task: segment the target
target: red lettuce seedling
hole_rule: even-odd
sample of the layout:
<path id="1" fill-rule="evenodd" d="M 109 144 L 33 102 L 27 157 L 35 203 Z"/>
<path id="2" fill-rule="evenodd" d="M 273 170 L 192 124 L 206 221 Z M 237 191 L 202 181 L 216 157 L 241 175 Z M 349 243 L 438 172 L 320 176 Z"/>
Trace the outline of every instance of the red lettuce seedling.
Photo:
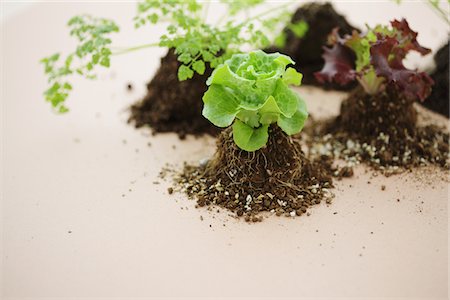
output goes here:
<path id="1" fill-rule="evenodd" d="M 336 29 L 330 34 L 329 41 L 331 48 L 325 47 L 323 56 L 325 63 L 323 70 L 314 74 L 320 83 L 333 82 L 344 85 L 356 79 L 364 89 L 367 94 L 374 95 L 383 91 L 387 88 L 397 89 L 399 95 L 411 99 L 419 99 L 423 102 L 430 94 L 433 81 L 426 73 L 408 69 L 403 64 L 403 60 L 410 51 L 416 51 L 423 55 L 429 54 L 430 50 L 421 46 L 417 40 L 417 32 L 411 30 L 406 19 L 391 21 L 391 27 L 383 26 L 370 27 L 366 33 L 353 32 L 353 34 L 340 37 Z"/>
<path id="2" fill-rule="evenodd" d="M 232 125 L 234 141 L 239 148 L 249 152 L 258 150 L 266 144 L 269 136 L 268 129 L 270 125 L 276 123 L 286 134 L 291 135 L 300 132 L 303 127 L 308 115 L 305 102 L 288 85 L 301 85 L 302 75 L 292 68 L 286 66 L 294 63 L 290 57 L 278 53 L 270 54 L 259 50 L 244 54 L 236 54 L 215 69 L 207 82 L 209 88 L 203 97 L 204 105 L 203 114 L 210 122 L 219 127 L 227 127 Z"/>

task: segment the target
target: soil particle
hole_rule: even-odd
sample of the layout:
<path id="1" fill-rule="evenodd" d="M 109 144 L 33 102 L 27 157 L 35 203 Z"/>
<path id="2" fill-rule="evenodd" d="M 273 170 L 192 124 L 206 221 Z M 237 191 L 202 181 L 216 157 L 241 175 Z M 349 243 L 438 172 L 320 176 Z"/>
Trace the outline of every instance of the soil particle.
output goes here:
<path id="1" fill-rule="evenodd" d="M 351 167 L 346 166 L 342 168 L 338 171 L 336 178 L 337 176 L 340 179 L 346 177 L 352 177 L 354 175 L 353 168 Z"/>
<path id="2" fill-rule="evenodd" d="M 294 24 L 304 20 L 308 24 L 309 28 L 305 36 L 301 38 L 297 38 L 290 29 L 284 29 L 287 37 L 285 47 L 281 49 L 267 49 L 273 52 L 277 51 L 291 56 L 297 63 L 295 66 L 299 72 L 303 74 L 303 83 L 324 86 L 316 81 L 314 73 L 321 70 L 324 64 L 322 57 L 323 51 L 323 46 L 327 44 L 328 36 L 334 28 L 338 27 L 340 35 L 351 34 L 356 28 L 348 23 L 345 17 L 336 12 L 330 3 L 318 3 L 313 2 L 302 5 L 294 14 L 291 21 Z M 327 84 L 325 87 L 337 89 L 348 89 L 350 86 L 342 87 L 336 84 Z"/>
<path id="3" fill-rule="evenodd" d="M 214 156 L 206 165 L 194 166 L 186 165 L 181 174 L 175 177 L 176 189 L 187 194 L 191 198 L 196 199 L 199 207 L 214 205 L 228 209 L 249 222 L 259 222 L 263 220 L 261 213 L 270 211 L 278 216 L 284 215 L 290 217 L 292 212 L 299 216 L 307 212 L 308 208 L 334 196 L 330 190 L 332 186 L 332 179 L 327 170 L 318 162 L 308 160 L 302 151 L 298 140 L 292 138 L 283 133 L 276 125 L 270 129 L 268 144 L 263 148 L 255 152 L 247 152 L 240 149 L 235 145 L 230 127 L 223 131 L 217 141 L 217 150 Z"/>
<path id="4" fill-rule="evenodd" d="M 173 190 L 174 191 L 172 187 L 169 187 L 167 190 L 169 194 L 173 194 Z"/>
<path id="5" fill-rule="evenodd" d="M 434 85 L 430 97 L 422 104 L 426 107 L 449 118 L 449 50 L 449 42 L 441 48 L 437 52 L 434 57 L 436 68 L 431 75 L 431 76 L 434 81 Z"/>
<path id="6" fill-rule="evenodd" d="M 400 98 L 394 90 L 372 96 L 365 94 L 363 90 L 359 87 L 350 93 L 347 99 L 342 102 L 340 115 L 338 117 L 310 125 L 306 130 L 310 132 L 311 139 L 308 143 L 310 147 L 310 159 L 320 158 L 332 160 L 338 158 L 344 160 L 348 166 L 353 166 L 363 162 L 371 166 L 386 176 L 394 175 L 418 166 L 436 165 L 449 170 L 449 133 L 443 128 L 433 125 L 417 126 L 417 114 L 412 101 Z"/>
<path id="7" fill-rule="evenodd" d="M 138 128 L 144 126 L 151 126 L 153 133 L 170 132 L 176 132 L 182 140 L 188 134 L 198 135 L 205 134 L 217 135 L 218 129 L 201 115 L 203 102 L 202 97 L 207 88 L 206 81 L 212 71 L 208 66 L 204 75 L 195 74 L 192 79 L 180 82 L 177 76 L 178 68 L 180 64 L 173 50 L 169 50 L 166 56 L 161 59 L 161 65 L 156 74 L 147 86 L 147 94 L 142 100 L 131 107 L 131 115 L 128 121 L 134 124 Z"/>
<path id="8" fill-rule="evenodd" d="M 381 190 L 384 191 L 386 190 L 386 186 L 385 185 L 381 185 Z"/>

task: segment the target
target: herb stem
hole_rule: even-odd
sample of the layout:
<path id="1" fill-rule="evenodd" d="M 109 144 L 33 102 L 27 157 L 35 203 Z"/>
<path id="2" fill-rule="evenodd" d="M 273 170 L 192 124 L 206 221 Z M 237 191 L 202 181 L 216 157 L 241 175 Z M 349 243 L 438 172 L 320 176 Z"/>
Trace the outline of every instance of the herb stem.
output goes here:
<path id="1" fill-rule="evenodd" d="M 202 53 L 198 53 L 191 61 L 188 65 L 188 67 L 191 67 L 195 61 L 196 61 L 200 58 L 201 54 Z"/>
<path id="2" fill-rule="evenodd" d="M 222 15 L 218 20 L 216 23 L 216 26 L 220 25 L 223 21 L 229 14 L 228 15 L 228 11 L 225 11 Z"/>
<path id="3" fill-rule="evenodd" d="M 205 23 L 207 19 L 210 5 L 210 0 L 207 0 L 204 7 L 205 7 L 204 9 L 203 22 Z"/>
<path id="4" fill-rule="evenodd" d="M 425 2 L 434 9 L 432 10 L 438 15 L 449 25 L 450 25 L 449 12 L 445 11 L 442 7 L 439 6 L 439 2 L 437 1 L 429 0 Z"/>
<path id="5" fill-rule="evenodd" d="M 266 15 L 270 14 L 274 12 L 285 8 L 290 6 L 291 5 L 296 3 L 296 1 L 290 1 L 282 5 L 272 8 L 269 9 L 258 14 L 254 16 L 249 18 L 243 22 L 237 25 L 237 27 L 240 26 L 242 26 L 256 19 L 258 19 Z"/>
<path id="6" fill-rule="evenodd" d="M 125 48 L 116 52 L 113 52 L 112 55 L 119 55 L 135 51 L 147 48 L 155 47 L 159 47 L 159 43 L 152 43 L 148 44 L 145 44 L 133 47 L 127 48 Z"/>

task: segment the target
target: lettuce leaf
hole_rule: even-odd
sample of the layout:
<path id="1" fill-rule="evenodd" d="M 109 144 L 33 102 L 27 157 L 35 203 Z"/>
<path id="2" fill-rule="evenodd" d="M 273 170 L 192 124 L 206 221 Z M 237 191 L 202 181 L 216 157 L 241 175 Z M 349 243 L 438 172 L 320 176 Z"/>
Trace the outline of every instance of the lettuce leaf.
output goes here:
<path id="1" fill-rule="evenodd" d="M 387 84 L 399 90 L 406 98 L 413 99 L 418 99 L 423 101 L 431 94 L 431 87 L 434 83 L 430 76 L 424 72 L 420 72 L 413 70 L 406 69 L 401 60 L 393 59 L 389 59 L 399 45 L 399 42 L 395 38 L 387 37 L 376 42 L 371 48 L 371 63 L 373 64 L 376 74 L 385 78 L 387 82 Z"/>

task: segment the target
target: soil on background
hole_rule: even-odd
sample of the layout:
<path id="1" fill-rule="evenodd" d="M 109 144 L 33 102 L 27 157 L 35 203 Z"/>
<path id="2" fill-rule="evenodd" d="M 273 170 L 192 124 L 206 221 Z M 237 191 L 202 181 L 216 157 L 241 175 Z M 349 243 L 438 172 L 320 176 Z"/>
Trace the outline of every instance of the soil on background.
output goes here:
<path id="1" fill-rule="evenodd" d="M 153 79 L 147 85 L 147 94 L 142 100 L 131 107 L 131 115 L 128 122 L 133 123 L 137 128 L 144 126 L 150 126 L 154 133 L 175 132 L 182 138 L 189 134 L 197 135 L 208 134 L 215 135 L 220 131 L 202 116 L 202 96 L 207 89 L 206 82 L 212 71 L 208 66 L 204 75 L 195 74 L 192 79 L 180 82 L 177 77 L 178 68 L 180 64 L 173 50 L 169 50 L 166 56 L 161 59 L 161 65 Z"/>
<path id="2" fill-rule="evenodd" d="M 327 170 L 322 164 L 308 160 L 302 150 L 298 140 L 290 138 L 277 127 L 270 127 L 268 144 L 263 148 L 255 152 L 247 152 L 240 149 L 234 144 L 231 128 L 224 130 L 218 137 L 216 153 L 211 160 L 199 166 L 192 166 L 186 165 L 182 173 L 175 177 L 175 189 L 186 193 L 189 197 L 197 200 L 197 205 L 201 207 L 210 205 L 214 205 L 225 208 L 250 221 L 256 222 L 263 220 L 261 212 L 271 212 L 277 215 L 298 216 L 307 213 L 308 207 L 324 201 L 330 204 L 334 194 L 328 189 L 332 188 L 332 179 Z"/>
<path id="3" fill-rule="evenodd" d="M 339 158 L 345 160 L 350 167 L 361 162 L 366 163 L 388 176 L 414 167 L 428 165 L 437 165 L 445 169 L 449 169 L 449 135 L 446 129 L 433 125 L 417 126 L 417 113 L 411 100 L 399 99 L 396 92 L 384 93 L 374 96 L 367 95 L 359 86 L 342 102 L 340 116 L 324 122 L 319 122 L 309 127 L 311 139 L 308 143 L 311 148 L 310 153 L 311 158 L 319 157 L 331 159 Z"/>
<path id="4" fill-rule="evenodd" d="M 339 85 L 330 83 L 325 85 L 321 84 L 315 79 L 314 74 L 322 69 L 324 62 L 322 58 L 323 52 L 323 47 L 327 45 L 328 36 L 334 28 L 338 27 L 340 35 L 351 34 L 353 30 L 358 30 L 347 22 L 345 17 L 336 12 L 330 3 L 316 3 L 312 2 L 303 5 L 296 11 L 291 20 L 294 24 L 300 21 L 305 21 L 309 25 L 309 29 L 303 38 L 297 38 L 290 29 L 285 29 L 287 36 L 286 45 L 283 49 L 273 48 L 267 50 L 274 52 L 277 51 L 289 55 L 296 63 L 295 68 L 303 74 L 303 83 L 307 84 L 323 86 L 326 88 L 330 88 L 342 90 L 347 90 L 353 86 L 352 84 L 343 87 Z"/>
<path id="5" fill-rule="evenodd" d="M 422 105 L 444 116 L 449 117 L 449 50 L 449 43 L 447 43 L 435 54 L 434 59 L 436 67 L 434 71 L 431 76 L 435 83 L 433 87 L 432 92 L 430 96 Z"/>

